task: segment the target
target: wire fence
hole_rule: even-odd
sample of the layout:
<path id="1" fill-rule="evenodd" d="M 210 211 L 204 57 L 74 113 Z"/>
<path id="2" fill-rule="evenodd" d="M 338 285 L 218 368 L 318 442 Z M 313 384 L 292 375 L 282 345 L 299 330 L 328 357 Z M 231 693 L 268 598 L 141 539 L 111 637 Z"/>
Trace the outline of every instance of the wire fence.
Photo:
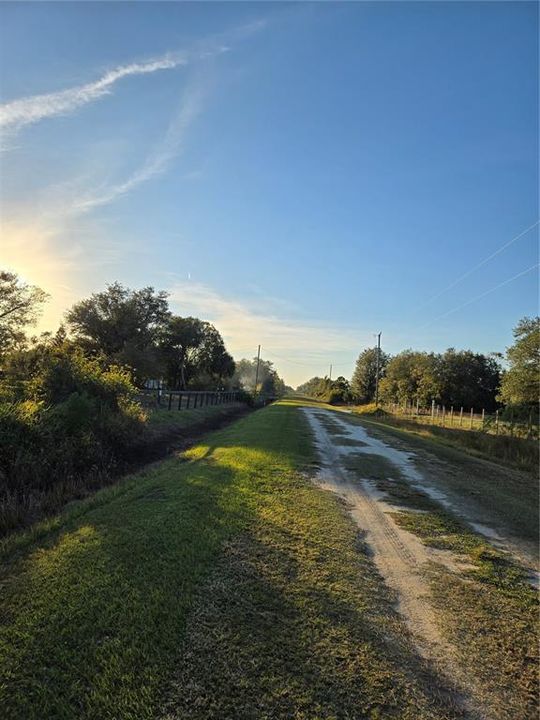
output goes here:
<path id="1" fill-rule="evenodd" d="M 383 407 L 384 410 L 398 417 L 406 418 L 420 424 L 452 428 L 527 439 L 539 439 L 539 428 L 538 419 L 533 417 L 532 409 L 526 421 L 521 417 L 515 417 L 511 410 L 503 414 L 499 409 L 493 413 L 487 413 L 482 409 L 476 413 L 474 408 L 466 409 L 459 407 L 432 404 L 432 407 L 421 407 L 412 403 L 399 404 L 391 403 Z"/>

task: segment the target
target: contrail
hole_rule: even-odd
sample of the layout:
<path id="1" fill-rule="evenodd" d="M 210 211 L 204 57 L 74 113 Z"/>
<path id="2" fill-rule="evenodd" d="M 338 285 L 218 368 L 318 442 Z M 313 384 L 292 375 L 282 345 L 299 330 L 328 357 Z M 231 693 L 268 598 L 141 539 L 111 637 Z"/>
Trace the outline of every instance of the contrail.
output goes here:
<path id="1" fill-rule="evenodd" d="M 105 73 L 101 78 L 94 82 L 77 86 L 56 92 L 25 97 L 8 102 L 0 106 L 0 129 L 13 133 L 25 126 L 36 123 L 43 119 L 60 115 L 66 115 L 85 105 L 95 101 L 111 92 L 111 87 L 120 80 L 126 77 L 153 73 L 162 70 L 172 69 L 188 63 L 187 55 L 182 53 L 170 53 L 143 63 L 134 63 L 118 67 Z"/>

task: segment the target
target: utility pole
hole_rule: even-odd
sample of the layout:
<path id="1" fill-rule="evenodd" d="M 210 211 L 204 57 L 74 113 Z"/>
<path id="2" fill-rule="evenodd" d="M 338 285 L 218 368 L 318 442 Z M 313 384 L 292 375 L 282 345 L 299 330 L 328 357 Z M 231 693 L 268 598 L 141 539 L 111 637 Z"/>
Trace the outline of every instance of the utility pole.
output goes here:
<path id="1" fill-rule="evenodd" d="M 257 361 L 256 372 L 255 385 L 254 392 L 255 396 L 257 394 L 258 378 L 259 373 L 260 355 L 261 345 L 259 345 L 258 348 Z"/>
<path id="2" fill-rule="evenodd" d="M 380 344 L 381 332 L 379 332 L 377 336 L 377 345 L 376 368 L 376 376 L 375 399 L 375 404 L 378 408 L 378 401 L 379 381 L 379 377 L 380 355 Z"/>

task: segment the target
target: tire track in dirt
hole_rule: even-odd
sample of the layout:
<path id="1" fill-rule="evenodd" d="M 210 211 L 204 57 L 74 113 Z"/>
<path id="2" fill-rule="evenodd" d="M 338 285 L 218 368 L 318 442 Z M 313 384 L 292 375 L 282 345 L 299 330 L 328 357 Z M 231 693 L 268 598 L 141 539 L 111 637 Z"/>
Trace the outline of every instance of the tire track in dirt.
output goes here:
<path id="1" fill-rule="evenodd" d="M 443 638 L 436 623 L 434 611 L 429 601 L 429 589 L 425 571 L 431 562 L 441 563 L 453 570 L 460 568 L 452 552 L 426 547 L 418 538 L 397 525 L 389 513 L 395 509 L 383 500 L 383 494 L 376 490 L 370 480 L 364 479 L 360 482 L 352 482 L 334 438 L 330 436 L 320 418 L 322 413 L 331 418 L 352 437 L 353 433 L 348 425 L 335 419 L 334 414 L 324 410 L 304 408 L 304 412 L 315 435 L 322 463 L 318 478 L 319 485 L 345 499 L 358 526 L 365 532 L 367 544 L 373 554 L 373 561 L 390 588 L 396 593 L 398 610 L 404 618 L 411 632 L 420 653 L 435 666 L 437 671 L 453 689 L 453 701 L 465 711 L 471 719 L 481 718 L 488 720 L 489 714 L 478 707 L 472 696 L 473 692 L 467 679 L 461 671 L 456 661 L 454 648 Z M 365 451 L 370 452 L 374 448 L 366 446 Z M 365 430 L 358 428 L 365 435 Z"/>

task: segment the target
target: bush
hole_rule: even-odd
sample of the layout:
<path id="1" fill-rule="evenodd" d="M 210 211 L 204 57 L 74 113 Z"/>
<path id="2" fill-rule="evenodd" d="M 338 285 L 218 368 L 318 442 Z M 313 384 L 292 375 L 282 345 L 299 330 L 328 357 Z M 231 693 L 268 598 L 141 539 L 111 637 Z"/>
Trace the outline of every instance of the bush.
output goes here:
<path id="1" fill-rule="evenodd" d="M 0 532 L 21 523 L 21 516 L 36 515 L 51 493 L 67 498 L 77 486 L 83 487 L 87 478 L 106 475 L 129 459 L 135 448 L 145 441 L 145 414 L 134 399 L 136 391 L 125 368 L 106 364 L 98 358 L 88 358 L 78 349 L 66 344 L 59 347 L 42 348 L 28 381 L 21 383 L 13 366 L 0 395 Z"/>

